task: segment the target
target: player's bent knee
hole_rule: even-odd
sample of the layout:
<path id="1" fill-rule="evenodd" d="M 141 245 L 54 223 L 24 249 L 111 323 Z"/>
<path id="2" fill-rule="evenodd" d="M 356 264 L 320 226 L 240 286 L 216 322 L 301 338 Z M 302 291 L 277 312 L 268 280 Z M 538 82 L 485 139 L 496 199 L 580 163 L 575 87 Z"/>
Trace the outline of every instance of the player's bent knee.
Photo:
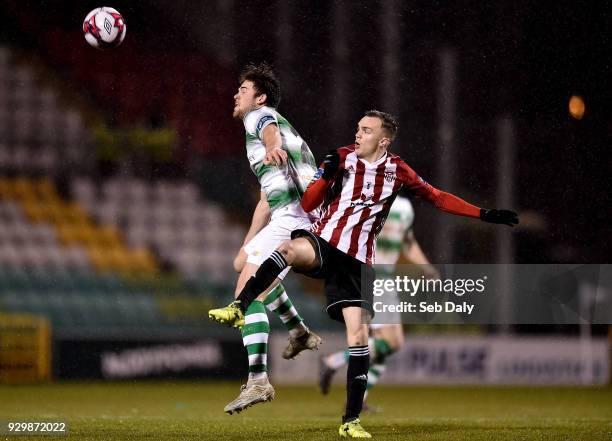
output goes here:
<path id="1" fill-rule="evenodd" d="M 396 338 L 391 346 L 394 351 L 396 351 L 398 350 L 404 345 L 405 341 L 403 334 Z"/>
<path id="2" fill-rule="evenodd" d="M 281 253 L 283 256 L 288 265 L 292 265 L 293 262 L 295 257 L 295 250 L 294 248 L 291 240 L 287 240 L 287 241 L 282 242 L 280 246 L 276 250 Z"/>
<path id="3" fill-rule="evenodd" d="M 234 271 L 237 273 L 241 273 L 244 267 L 244 263 L 246 263 L 238 256 L 234 259 L 233 263 Z"/>
<path id="4" fill-rule="evenodd" d="M 243 270 L 246 263 L 248 257 L 246 252 L 244 251 L 244 247 L 241 247 L 240 251 L 237 254 L 234 259 L 233 264 L 234 269 L 237 273 L 241 273 Z"/>
<path id="5" fill-rule="evenodd" d="M 311 270 L 319 266 L 316 254 L 314 248 L 316 246 L 312 243 L 312 239 L 304 237 L 302 237 L 292 240 L 292 245 L 296 253 L 296 257 L 294 259 L 294 265 L 299 267 L 302 270 Z"/>
<path id="6" fill-rule="evenodd" d="M 398 350 L 402 347 L 404 343 L 404 339 L 403 334 L 392 334 L 390 335 L 386 335 L 382 337 L 375 337 L 377 338 L 381 338 L 385 340 L 393 351 L 397 351 Z"/>
<path id="7" fill-rule="evenodd" d="M 305 238 L 299 238 L 283 242 L 277 249 L 283 256 L 288 264 L 299 270 L 306 271 L 311 270 L 317 266 L 316 256 L 312 244 Z"/>

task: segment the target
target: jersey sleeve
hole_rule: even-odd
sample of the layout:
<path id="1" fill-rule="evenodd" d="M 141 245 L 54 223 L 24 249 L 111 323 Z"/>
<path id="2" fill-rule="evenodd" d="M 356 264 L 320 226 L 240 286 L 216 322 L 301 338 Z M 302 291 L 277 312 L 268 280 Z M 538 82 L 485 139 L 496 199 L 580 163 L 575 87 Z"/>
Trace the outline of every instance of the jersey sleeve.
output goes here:
<path id="1" fill-rule="evenodd" d="M 311 212 L 322 204 L 325 198 L 326 191 L 331 183 L 323 179 L 322 176 L 324 169 L 324 165 L 322 162 L 311 180 L 306 190 L 302 196 L 301 203 L 302 209 L 306 212 Z"/>
<path id="2" fill-rule="evenodd" d="M 273 123 L 278 125 L 278 119 L 274 112 L 264 107 L 252 111 L 247 114 L 244 119 L 244 124 L 246 132 L 251 135 L 261 139 L 263 131 L 268 125 Z"/>
<path id="3" fill-rule="evenodd" d="M 311 181 L 310 185 L 307 188 L 301 199 L 301 206 L 304 211 L 308 213 L 314 210 L 320 206 L 323 202 L 325 198 L 326 191 L 328 187 L 329 183 L 322 178 L 318 178 L 318 179 Z"/>
<path id="4" fill-rule="evenodd" d="M 431 203 L 438 209 L 453 214 L 476 218 L 480 218 L 480 208 L 471 204 L 452 194 L 439 190 L 428 183 L 404 162 L 400 160 L 398 163 L 398 177 L 403 186 L 412 194 L 425 200 Z"/>

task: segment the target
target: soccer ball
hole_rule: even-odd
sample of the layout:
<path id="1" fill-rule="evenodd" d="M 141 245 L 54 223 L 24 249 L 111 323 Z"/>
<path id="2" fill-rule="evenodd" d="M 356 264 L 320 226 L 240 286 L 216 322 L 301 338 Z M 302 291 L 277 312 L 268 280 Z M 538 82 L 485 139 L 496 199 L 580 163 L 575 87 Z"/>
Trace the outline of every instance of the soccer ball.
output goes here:
<path id="1" fill-rule="evenodd" d="M 83 30 L 86 41 L 92 46 L 99 49 L 108 49 L 116 47 L 121 44 L 125 37 L 127 28 L 125 21 L 118 11 L 110 7 L 101 7 L 93 10 L 87 15 L 83 23 Z"/>

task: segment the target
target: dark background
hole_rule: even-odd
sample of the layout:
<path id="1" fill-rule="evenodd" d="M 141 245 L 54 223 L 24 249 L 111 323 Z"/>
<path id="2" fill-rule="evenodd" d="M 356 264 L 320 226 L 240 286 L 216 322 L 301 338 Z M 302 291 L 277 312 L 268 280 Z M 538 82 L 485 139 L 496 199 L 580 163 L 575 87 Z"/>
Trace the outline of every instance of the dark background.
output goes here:
<path id="1" fill-rule="evenodd" d="M 183 174 L 200 182 L 204 192 L 247 220 L 258 188 L 245 160 L 241 124 L 231 120 L 232 99 L 240 67 L 251 61 L 267 61 L 275 65 L 282 81 L 283 97 L 279 108 L 311 146 L 318 159 L 328 148 L 352 143 L 356 122 L 367 108 L 389 110 L 383 94 L 383 65 L 388 53 L 383 38 L 389 30 L 388 10 L 399 19 L 393 42 L 398 70 L 393 82 L 400 125 L 399 137 L 392 148 L 433 185 L 440 185 L 438 162 L 445 153 L 438 136 L 439 113 L 440 51 L 449 50 L 455 54 L 455 161 L 451 191 L 480 206 L 499 206 L 495 192 L 498 162 L 496 125 L 501 117 L 510 118 L 515 131 L 513 208 L 521 213 L 523 222 L 514 232 L 516 262 L 607 262 L 609 258 L 611 150 L 609 3 L 605 2 L 448 2 L 394 1 L 385 10 L 385 2 L 237 1 L 116 1 L 111 5 L 122 13 L 129 27 L 125 43 L 115 50 L 94 53 L 100 64 L 122 63 L 124 71 L 143 54 L 148 54 L 144 67 L 164 82 L 173 74 L 159 63 L 176 59 L 187 83 L 204 91 L 214 82 L 215 99 L 206 104 L 206 97 L 184 110 L 181 119 L 206 118 L 205 142 L 194 143 L 184 139 L 176 146 L 172 164 L 136 165 L 143 174 Z M 97 1 L 1 1 L 4 41 L 38 55 L 61 78 L 71 81 L 70 70 L 44 50 L 43 36 L 55 28 L 70 33 L 75 43 L 64 50 L 92 53 L 82 38 L 80 25 L 87 11 L 99 5 Z M 457 262 L 490 261 L 495 255 L 491 244 L 497 229 L 459 220 L 452 236 L 438 236 L 441 215 L 417 202 L 416 234 L 434 262 L 436 258 L 436 240 L 453 240 L 452 258 Z M 112 99 L 76 82 L 72 86 L 112 124 L 130 124 L 130 118 L 113 107 Z M 587 107 L 584 117 L 577 121 L 568 113 L 568 100 L 574 93 L 583 96 Z M 152 120 L 164 122 L 166 109 L 162 105 L 149 115 Z M 179 64 L 193 56 L 205 57 L 192 68 Z M 120 84 L 126 77 L 118 76 L 112 80 Z M 341 39 L 345 51 L 334 46 Z"/>

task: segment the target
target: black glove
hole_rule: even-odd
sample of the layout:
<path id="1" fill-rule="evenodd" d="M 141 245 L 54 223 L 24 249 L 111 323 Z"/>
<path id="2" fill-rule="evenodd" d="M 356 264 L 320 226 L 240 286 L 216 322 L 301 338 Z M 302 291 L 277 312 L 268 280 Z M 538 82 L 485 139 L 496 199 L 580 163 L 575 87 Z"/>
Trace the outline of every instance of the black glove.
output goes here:
<path id="1" fill-rule="evenodd" d="M 518 215 L 514 212 L 509 210 L 486 209 L 482 208 L 480 211 L 480 219 L 485 222 L 499 224 L 504 224 L 512 227 L 519 223 Z"/>
<path id="2" fill-rule="evenodd" d="M 334 177 L 339 167 L 340 158 L 338 153 L 336 149 L 333 149 L 328 152 L 323 161 L 323 169 L 322 178 L 327 181 Z"/>

